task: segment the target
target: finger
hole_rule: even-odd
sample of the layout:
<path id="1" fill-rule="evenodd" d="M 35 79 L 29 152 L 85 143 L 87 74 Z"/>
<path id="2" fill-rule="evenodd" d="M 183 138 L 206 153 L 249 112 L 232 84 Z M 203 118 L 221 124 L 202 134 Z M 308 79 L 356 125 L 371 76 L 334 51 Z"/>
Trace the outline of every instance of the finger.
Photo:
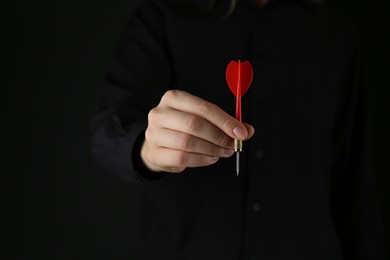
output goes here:
<path id="1" fill-rule="evenodd" d="M 248 138 L 248 131 L 246 127 L 239 121 L 233 117 L 228 114 L 216 105 L 183 91 L 176 90 L 173 90 L 166 92 L 162 99 L 162 104 L 178 110 L 197 115 L 207 120 L 232 138 L 237 139 L 244 140 Z"/>
<path id="2" fill-rule="evenodd" d="M 233 148 L 233 139 L 227 135 L 220 129 L 208 121 L 196 115 L 168 108 L 163 110 L 166 112 L 152 111 L 149 116 L 149 121 L 154 122 L 154 127 L 159 129 L 164 128 L 191 135 L 207 141 L 216 145 L 226 148 Z M 149 128 L 153 129 L 153 125 Z"/>
<path id="3" fill-rule="evenodd" d="M 214 157 L 222 157 L 227 158 L 234 154 L 234 150 L 232 149 L 224 148 L 207 141 L 186 133 L 175 131 L 168 129 L 161 128 L 156 131 L 152 129 L 147 129 L 145 135 L 147 141 L 155 146 L 173 149 L 187 152 L 201 154 Z"/>
<path id="4" fill-rule="evenodd" d="M 154 153 L 150 155 L 151 159 L 163 170 L 167 172 L 171 172 L 175 173 L 180 172 L 189 167 L 200 167 L 207 166 L 211 165 L 215 163 L 219 160 L 219 157 L 214 157 L 200 154 L 192 153 L 171 149 L 159 147 L 160 148 L 156 148 Z"/>
<path id="5" fill-rule="evenodd" d="M 254 135 L 255 131 L 254 127 L 253 126 L 246 123 L 243 123 L 245 127 L 246 127 L 248 132 L 248 137 L 244 140 L 248 140 L 249 139 Z"/>

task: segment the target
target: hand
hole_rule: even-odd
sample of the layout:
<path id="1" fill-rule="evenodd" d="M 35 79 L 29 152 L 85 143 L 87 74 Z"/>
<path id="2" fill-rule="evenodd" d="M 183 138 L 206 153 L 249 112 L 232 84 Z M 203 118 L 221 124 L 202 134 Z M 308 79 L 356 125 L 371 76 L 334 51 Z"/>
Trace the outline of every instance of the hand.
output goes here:
<path id="1" fill-rule="evenodd" d="M 164 171 L 166 172 L 177 173 L 184 171 L 187 167 L 196 167 L 207 166 L 216 163 L 221 157 L 226 158 L 234 154 L 234 139 L 245 140 L 251 138 L 254 133 L 254 128 L 247 124 L 243 124 L 225 112 L 217 106 L 200 98 L 183 91 L 172 90 L 165 93 L 158 106 L 150 111 L 148 117 L 148 126 L 145 133 L 145 140 L 141 149 L 141 157 L 144 163 L 149 170 L 157 172 Z"/>

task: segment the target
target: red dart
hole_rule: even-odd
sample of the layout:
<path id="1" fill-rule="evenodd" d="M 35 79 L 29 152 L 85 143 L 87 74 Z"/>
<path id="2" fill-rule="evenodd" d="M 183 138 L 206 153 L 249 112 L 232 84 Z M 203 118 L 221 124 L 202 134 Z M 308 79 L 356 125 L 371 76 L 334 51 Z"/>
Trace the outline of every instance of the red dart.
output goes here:
<path id="1" fill-rule="evenodd" d="M 241 106 L 241 97 L 246 93 L 250 86 L 252 82 L 253 76 L 253 69 L 251 64 L 247 60 L 241 63 L 240 59 L 238 62 L 231 60 L 226 69 L 226 80 L 228 85 L 230 89 L 236 97 L 236 117 L 240 122 L 242 121 Z M 237 177 L 239 174 L 239 154 L 242 150 L 242 140 L 238 140 L 236 139 L 234 143 L 236 155 L 236 167 Z"/>

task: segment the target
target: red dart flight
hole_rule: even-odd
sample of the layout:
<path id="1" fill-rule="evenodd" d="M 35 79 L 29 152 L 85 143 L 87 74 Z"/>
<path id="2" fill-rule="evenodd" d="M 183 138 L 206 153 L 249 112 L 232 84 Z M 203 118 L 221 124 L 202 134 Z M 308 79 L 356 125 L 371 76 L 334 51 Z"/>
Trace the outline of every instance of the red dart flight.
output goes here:
<path id="1" fill-rule="evenodd" d="M 245 61 L 241 63 L 240 59 L 238 62 L 231 60 L 226 69 L 226 80 L 228 85 L 230 89 L 236 97 L 236 118 L 240 121 L 242 121 L 241 114 L 241 97 L 246 93 L 250 86 L 252 82 L 253 76 L 253 70 L 252 66 L 249 61 Z"/>

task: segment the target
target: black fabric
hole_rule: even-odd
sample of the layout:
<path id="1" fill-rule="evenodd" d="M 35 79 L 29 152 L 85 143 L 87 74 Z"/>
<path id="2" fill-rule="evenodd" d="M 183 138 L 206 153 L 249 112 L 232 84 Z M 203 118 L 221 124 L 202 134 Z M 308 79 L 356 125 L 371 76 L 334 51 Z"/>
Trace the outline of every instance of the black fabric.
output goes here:
<path id="1" fill-rule="evenodd" d="M 133 259 L 284 259 L 385 259 L 381 219 L 376 199 L 375 181 L 372 173 L 368 138 L 366 96 L 361 68 L 358 34 L 350 24 L 337 14 L 323 7 L 310 6 L 291 1 L 277 1 L 261 11 L 241 3 L 230 17 L 224 20 L 213 21 L 200 16 L 183 14 L 181 6 L 168 1 L 145 1 L 130 20 L 104 82 L 100 112 L 93 120 L 92 152 L 96 161 L 121 180 L 128 183 L 128 188 L 141 187 L 143 211 L 133 213 L 142 215 L 143 234 L 128 233 L 141 241 L 145 248 Z M 250 60 L 254 68 L 254 81 L 249 91 L 243 98 L 243 120 L 254 125 L 256 132 L 254 137 L 243 145 L 241 176 L 235 176 L 235 158 L 224 159 L 210 167 L 187 169 L 181 174 L 164 173 L 153 176 L 142 164 L 139 155 L 149 110 L 157 105 L 162 95 L 169 89 L 181 89 L 214 103 L 234 116 L 235 100 L 225 82 L 225 67 L 231 59 Z"/>

